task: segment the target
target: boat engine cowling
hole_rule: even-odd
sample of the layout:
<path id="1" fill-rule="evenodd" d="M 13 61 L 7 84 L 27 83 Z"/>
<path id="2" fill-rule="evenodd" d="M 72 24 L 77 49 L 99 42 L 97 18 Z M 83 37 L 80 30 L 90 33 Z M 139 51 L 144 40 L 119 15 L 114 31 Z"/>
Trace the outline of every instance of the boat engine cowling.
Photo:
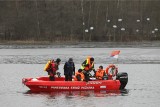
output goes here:
<path id="1" fill-rule="evenodd" d="M 119 72 L 116 77 L 117 80 L 119 80 L 121 84 L 120 89 L 124 89 L 126 85 L 128 82 L 128 74 L 125 72 Z"/>

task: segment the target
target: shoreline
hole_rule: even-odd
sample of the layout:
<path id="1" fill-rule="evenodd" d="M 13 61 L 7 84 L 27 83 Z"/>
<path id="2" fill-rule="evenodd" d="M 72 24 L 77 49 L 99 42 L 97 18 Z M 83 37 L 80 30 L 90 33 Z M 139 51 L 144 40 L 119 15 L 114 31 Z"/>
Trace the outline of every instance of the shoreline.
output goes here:
<path id="1" fill-rule="evenodd" d="M 75 42 L 77 41 L 73 42 L 68 42 L 70 41 L 64 42 L 65 41 L 61 42 L 57 42 L 59 41 L 54 42 L 46 41 L 1 41 L 0 44 L 0 49 L 5 48 L 3 49 L 7 48 L 5 49 L 12 48 L 130 48 L 147 47 L 160 47 L 160 41 L 150 41 L 134 42 Z"/>

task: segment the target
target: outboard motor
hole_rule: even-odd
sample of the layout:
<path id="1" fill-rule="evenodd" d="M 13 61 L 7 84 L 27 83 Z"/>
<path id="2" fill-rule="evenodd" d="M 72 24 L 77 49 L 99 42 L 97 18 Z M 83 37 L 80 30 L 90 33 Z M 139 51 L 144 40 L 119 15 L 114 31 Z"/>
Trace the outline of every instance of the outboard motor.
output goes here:
<path id="1" fill-rule="evenodd" d="M 121 84 L 120 89 L 124 89 L 126 85 L 128 82 L 128 74 L 125 72 L 121 72 L 117 74 L 116 79 L 120 81 Z"/>

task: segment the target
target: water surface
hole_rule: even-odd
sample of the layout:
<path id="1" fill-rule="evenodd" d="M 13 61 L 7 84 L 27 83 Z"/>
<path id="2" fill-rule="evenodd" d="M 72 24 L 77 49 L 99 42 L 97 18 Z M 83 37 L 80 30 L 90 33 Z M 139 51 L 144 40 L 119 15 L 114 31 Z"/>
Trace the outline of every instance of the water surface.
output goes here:
<path id="1" fill-rule="evenodd" d="M 0 107 L 54 107 L 63 107 L 61 106 L 70 107 L 104 107 L 108 106 L 115 107 L 119 106 L 124 107 L 157 107 L 160 103 L 160 81 L 159 77 L 160 73 L 160 55 L 159 57 L 160 49 L 158 48 L 46 48 L 48 49 L 42 48 L 32 49 L 0 49 L 0 66 L 1 70 L 0 81 Z M 63 68 L 64 62 L 68 60 L 69 57 L 73 57 L 76 65 L 76 71 L 80 67 L 80 63 L 89 55 L 94 56 L 96 61 L 95 68 L 98 68 L 99 65 L 103 65 L 104 69 L 109 63 L 116 63 L 119 69 L 119 72 L 127 72 L 129 76 L 129 80 L 125 90 L 118 92 L 104 92 L 106 91 L 98 92 L 89 91 L 65 92 L 39 93 L 31 93 L 27 87 L 23 86 L 21 82 L 22 78 L 26 77 L 30 77 L 47 76 L 47 73 L 43 71 L 46 61 L 51 58 L 55 58 L 60 57 L 62 60 L 59 70 L 63 76 Z M 118 61 L 114 59 L 108 58 L 111 51 L 117 49 L 122 51 L 119 57 Z"/>

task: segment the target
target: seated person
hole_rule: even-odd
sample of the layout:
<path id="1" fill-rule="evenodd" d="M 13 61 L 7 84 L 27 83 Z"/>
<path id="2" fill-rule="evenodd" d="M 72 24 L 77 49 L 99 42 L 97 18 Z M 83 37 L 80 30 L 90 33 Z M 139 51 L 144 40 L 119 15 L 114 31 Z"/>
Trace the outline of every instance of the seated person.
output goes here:
<path id="1" fill-rule="evenodd" d="M 80 69 L 75 73 L 75 77 L 74 80 L 77 81 L 84 81 L 84 75 L 82 71 L 82 69 Z"/>
<path id="2" fill-rule="evenodd" d="M 103 66 L 99 66 L 99 69 L 96 71 L 95 75 L 96 79 L 103 80 L 104 78 L 105 75 L 106 77 L 106 74 L 104 70 L 103 71 Z"/>
<path id="3" fill-rule="evenodd" d="M 114 76 L 115 78 L 118 72 L 118 68 L 113 64 L 110 64 L 106 69 L 106 74 L 108 75 L 108 79 L 111 80 L 113 80 Z"/>

